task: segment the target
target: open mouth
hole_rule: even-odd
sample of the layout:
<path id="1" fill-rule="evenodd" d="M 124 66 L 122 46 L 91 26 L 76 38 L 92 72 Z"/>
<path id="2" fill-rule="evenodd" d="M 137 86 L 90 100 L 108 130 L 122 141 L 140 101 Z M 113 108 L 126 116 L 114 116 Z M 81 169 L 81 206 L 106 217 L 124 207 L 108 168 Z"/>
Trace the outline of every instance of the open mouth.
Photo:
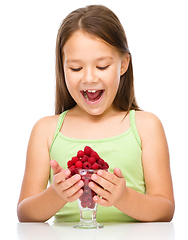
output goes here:
<path id="1" fill-rule="evenodd" d="M 87 101 L 95 102 L 96 101 L 100 99 L 104 92 L 104 90 L 84 90 L 80 92 L 82 93 L 82 94 Z"/>

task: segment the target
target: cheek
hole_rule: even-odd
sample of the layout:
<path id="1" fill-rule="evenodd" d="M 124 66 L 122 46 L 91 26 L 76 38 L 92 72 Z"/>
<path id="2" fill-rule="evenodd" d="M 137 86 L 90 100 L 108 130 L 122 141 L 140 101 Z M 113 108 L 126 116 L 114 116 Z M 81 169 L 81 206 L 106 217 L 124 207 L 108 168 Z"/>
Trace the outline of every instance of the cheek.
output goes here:
<path id="1" fill-rule="evenodd" d="M 114 88 L 114 91 L 116 91 L 119 86 L 120 78 L 120 72 L 118 68 L 114 68 L 113 71 L 109 72 L 108 77 L 110 85 Z"/>
<path id="2" fill-rule="evenodd" d="M 75 77 L 73 76 L 72 75 L 69 71 L 64 71 L 65 76 L 65 80 L 68 90 L 70 91 L 75 88 L 76 84 Z"/>

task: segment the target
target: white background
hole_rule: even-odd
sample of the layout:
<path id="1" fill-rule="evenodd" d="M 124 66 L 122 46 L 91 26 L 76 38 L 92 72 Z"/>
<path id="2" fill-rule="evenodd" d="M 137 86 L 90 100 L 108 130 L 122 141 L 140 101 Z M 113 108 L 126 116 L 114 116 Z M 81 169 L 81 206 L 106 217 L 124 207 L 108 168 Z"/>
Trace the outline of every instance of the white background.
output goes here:
<path id="1" fill-rule="evenodd" d="M 105 5 L 115 12 L 124 26 L 133 60 L 136 95 L 138 103 L 142 109 L 155 113 L 162 121 L 169 145 L 171 160 L 171 168 L 173 180 L 176 204 L 176 211 L 173 221 L 185 219 L 188 213 L 187 206 L 187 167 L 188 157 L 187 153 L 188 143 L 188 120 L 187 107 L 188 103 L 187 90 L 188 75 L 187 71 L 188 55 L 188 32 L 187 1 L 179 0 L 152 0 L 97 1 L 82 0 L 78 1 L 49 0 L 15 1 L 0 1 L 0 107 L 1 115 L 0 122 L 1 184 L 1 202 L 0 209 L 2 221 L 12 221 L 17 223 L 16 207 L 24 171 L 27 146 L 31 130 L 36 121 L 42 117 L 54 114 L 55 80 L 55 45 L 57 32 L 61 22 L 72 10 L 91 4 L 101 4 Z"/>

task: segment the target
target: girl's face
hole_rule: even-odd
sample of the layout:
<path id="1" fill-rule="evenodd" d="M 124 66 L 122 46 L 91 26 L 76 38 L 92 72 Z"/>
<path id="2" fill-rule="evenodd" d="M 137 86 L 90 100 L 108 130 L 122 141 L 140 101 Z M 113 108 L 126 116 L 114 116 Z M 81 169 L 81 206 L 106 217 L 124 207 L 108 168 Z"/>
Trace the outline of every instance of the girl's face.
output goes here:
<path id="1" fill-rule="evenodd" d="M 128 67 L 129 62 L 129 58 L 127 54 L 125 56 L 121 57 L 117 50 L 109 45 L 103 41 L 92 36 L 87 33 L 81 31 L 77 31 L 69 38 L 63 48 L 63 62 L 65 77 L 66 84 L 70 94 L 80 108 L 91 115 L 100 115 L 112 109 L 113 109 L 113 101 L 116 95 L 118 88 L 120 80 L 120 76 L 124 74 Z"/>

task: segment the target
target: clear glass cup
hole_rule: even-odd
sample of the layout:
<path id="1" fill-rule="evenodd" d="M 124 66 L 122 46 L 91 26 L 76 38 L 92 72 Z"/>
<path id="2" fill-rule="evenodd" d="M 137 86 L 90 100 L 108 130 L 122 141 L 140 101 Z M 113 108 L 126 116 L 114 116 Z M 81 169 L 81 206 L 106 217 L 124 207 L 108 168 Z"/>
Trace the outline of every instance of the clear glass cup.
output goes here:
<path id="1" fill-rule="evenodd" d="M 81 175 L 81 179 L 84 183 L 83 189 L 83 193 L 79 199 L 78 200 L 77 199 L 80 213 L 80 222 L 76 225 L 74 225 L 74 228 L 90 229 L 103 228 L 103 225 L 99 224 L 96 220 L 97 210 L 97 203 L 94 202 L 93 199 L 94 196 L 97 195 L 92 189 L 90 189 L 88 185 L 91 180 L 91 175 L 97 172 L 99 170 L 85 169 L 81 169 L 77 170 L 77 173 Z"/>

